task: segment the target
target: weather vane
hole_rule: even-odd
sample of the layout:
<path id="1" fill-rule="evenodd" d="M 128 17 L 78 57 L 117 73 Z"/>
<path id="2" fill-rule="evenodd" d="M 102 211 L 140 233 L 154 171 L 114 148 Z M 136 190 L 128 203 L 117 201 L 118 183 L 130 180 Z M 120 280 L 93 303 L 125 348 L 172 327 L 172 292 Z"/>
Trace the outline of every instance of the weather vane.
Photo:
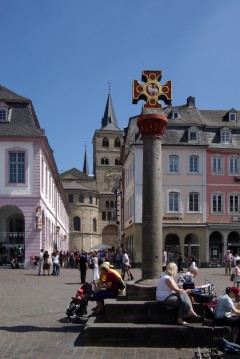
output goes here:
<path id="1" fill-rule="evenodd" d="M 107 83 L 109 87 L 109 94 L 111 91 L 111 86 L 112 84 L 110 80 L 107 82 Z"/>

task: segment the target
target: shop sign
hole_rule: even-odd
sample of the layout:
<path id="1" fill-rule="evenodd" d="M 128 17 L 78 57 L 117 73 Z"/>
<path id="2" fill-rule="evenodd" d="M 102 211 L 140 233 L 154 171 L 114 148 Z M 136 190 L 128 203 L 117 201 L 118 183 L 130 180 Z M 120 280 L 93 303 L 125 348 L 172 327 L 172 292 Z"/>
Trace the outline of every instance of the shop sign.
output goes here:
<path id="1" fill-rule="evenodd" d="M 174 216 L 169 217 L 171 216 L 167 217 L 163 217 L 163 220 L 182 220 L 183 218 L 182 217 Z"/>

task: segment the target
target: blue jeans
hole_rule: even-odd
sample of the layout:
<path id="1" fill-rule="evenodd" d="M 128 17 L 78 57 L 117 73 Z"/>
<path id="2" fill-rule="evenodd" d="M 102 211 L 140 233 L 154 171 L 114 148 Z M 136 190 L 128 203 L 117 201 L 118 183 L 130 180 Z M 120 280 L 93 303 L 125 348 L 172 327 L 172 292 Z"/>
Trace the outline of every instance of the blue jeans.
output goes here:
<path id="1" fill-rule="evenodd" d="M 59 274 L 59 264 L 55 263 L 53 263 L 53 274 L 56 276 L 60 275 Z"/>
<path id="2" fill-rule="evenodd" d="M 94 296 L 94 301 L 95 299 L 98 303 L 98 301 L 102 301 L 107 298 L 112 298 L 117 297 L 118 293 L 115 292 L 107 289 L 105 290 L 101 290 L 97 292 Z"/>

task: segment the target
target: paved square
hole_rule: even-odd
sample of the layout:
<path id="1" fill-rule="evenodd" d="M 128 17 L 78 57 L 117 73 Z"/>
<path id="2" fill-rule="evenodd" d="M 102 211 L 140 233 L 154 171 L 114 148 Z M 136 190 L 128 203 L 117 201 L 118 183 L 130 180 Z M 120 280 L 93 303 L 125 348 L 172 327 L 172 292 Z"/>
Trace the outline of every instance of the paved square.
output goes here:
<path id="1" fill-rule="evenodd" d="M 0 310 L 1 316 L 0 323 L 0 359 L 17 359 L 21 358 L 28 359 L 45 359 L 98 358 L 110 359 L 133 358 L 189 359 L 193 357 L 195 349 L 133 348 L 107 348 L 83 347 L 83 330 L 86 319 L 80 320 L 75 319 L 70 323 L 65 322 L 65 312 L 71 298 L 80 286 L 80 275 L 77 269 L 61 269 L 60 277 L 48 276 L 37 276 L 37 272 L 34 268 L 29 270 L 19 269 L 15 270 L 0 267 Z M 195 283 L 202 284 L 207 279 L 215 284 L 217 294 L 221 294 L 227 285 L 231 285 L 230 278 L 224 275 L 224 268 L 201 269 Z M 138 269 L 132 270 L 135 279 L 140 279 L 142 272 Z M 88 270 L 87 281 L 92 282 L 92 270 Z M 91 308 L 96 304 L 90 302 L 88 314 L 92 313 Z"/>

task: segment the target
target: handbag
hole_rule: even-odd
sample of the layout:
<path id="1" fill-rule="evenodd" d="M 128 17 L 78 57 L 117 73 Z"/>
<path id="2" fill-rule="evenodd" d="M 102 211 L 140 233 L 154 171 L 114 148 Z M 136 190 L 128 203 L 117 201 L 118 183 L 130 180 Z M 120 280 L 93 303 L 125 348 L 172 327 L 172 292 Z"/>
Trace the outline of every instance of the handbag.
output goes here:
<path id="1" fill-rule="evenodd" d="M 234 272 L 233 272 L 230 277 L 230 281 L 234 281 L 233 280 L 235 276 Z"/>

